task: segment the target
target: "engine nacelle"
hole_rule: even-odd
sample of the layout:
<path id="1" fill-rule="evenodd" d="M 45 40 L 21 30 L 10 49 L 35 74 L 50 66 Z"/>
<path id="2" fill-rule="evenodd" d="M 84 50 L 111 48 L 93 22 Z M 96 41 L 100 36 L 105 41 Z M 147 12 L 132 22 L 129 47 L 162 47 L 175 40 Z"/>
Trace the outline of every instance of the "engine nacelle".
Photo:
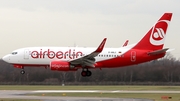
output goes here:
<path id="1" fill-rule="evenodd" d="M 51 71 L 52 70 L 61 71 L 75 71 L 78 70 L 74 68 L 76 67 L 72 65 L 68 62 L 66 61 L 61 61 L 57 60 L 59 61 L 51 61 L 50 66 Z"/>
<path id="2" fill-rule="evenodd" d="M 14 68 L 18 68 L 22 69 L 24 67 L 22 65 L 14 64 L 13 63 Z"/>

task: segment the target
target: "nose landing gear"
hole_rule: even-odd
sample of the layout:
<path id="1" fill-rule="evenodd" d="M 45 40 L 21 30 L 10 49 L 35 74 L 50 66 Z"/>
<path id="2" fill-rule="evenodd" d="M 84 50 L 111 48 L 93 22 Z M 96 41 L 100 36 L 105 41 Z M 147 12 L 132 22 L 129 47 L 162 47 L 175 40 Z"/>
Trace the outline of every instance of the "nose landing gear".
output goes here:
<path id="1" fill-rule="evenodd" d="M 25 74 L 24 67 L 23 65 L 21 68 L 22 70 L 20 72 L 22 75 Z"/>
<path id="2" fill-rule="evenodd" d="M 26 73 L 25 72 L 23 68 L 20 72 L 22 75 Z"/>

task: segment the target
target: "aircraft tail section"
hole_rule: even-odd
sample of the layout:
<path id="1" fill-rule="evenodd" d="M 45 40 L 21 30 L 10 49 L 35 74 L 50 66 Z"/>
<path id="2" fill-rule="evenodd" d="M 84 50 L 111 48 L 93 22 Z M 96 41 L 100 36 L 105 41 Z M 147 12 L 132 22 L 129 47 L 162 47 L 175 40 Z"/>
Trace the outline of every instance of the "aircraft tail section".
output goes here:
<path id="1" fill-rule="evenodd" d="M 170 21 L 171 21 L 172 13 L 164 13 L 164 14 L 156 23 L 148 32 L 134 47 L 134 49 L 140 49 L 155 50 L 160 50 L 162 49 L 164 45 L 164 41 L 166 36 L 167 29 Z"/>

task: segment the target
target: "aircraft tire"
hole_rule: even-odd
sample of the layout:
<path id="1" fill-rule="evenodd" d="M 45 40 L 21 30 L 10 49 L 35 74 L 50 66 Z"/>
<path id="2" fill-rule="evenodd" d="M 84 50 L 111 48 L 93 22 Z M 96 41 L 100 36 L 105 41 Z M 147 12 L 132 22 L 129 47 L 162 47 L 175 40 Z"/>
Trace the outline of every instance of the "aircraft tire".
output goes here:
<path id="1" fill-rule="evenodd" d="M 22 70 L 20 72 L 22 75 L 26 73 L 24 72 L 26 71 Z"/>
<path id="2" fill-rule="evenodd" d="M 90 71 L 86 71 L 86 74 L 88 77 L 92 75 L 92 72 Z"/>
<path id="3" fill-rule="evenodd" d="M 87 75 L 86 71 L 82 71 L 81 74 L 81 76 L 86 77 Z"/>

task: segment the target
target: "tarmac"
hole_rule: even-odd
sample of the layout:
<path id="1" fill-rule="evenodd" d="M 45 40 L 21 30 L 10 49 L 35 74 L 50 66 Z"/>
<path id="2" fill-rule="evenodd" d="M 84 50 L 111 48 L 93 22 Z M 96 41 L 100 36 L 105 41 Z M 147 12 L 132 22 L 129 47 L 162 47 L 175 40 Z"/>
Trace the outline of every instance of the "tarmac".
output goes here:
<path id="1" fill-rule="evenodd" d="M 113 94 L 118 93 L 180 93 L 180 91 L 129 91 L 117 90 L 113 91 L 97 90 L 37 90 L 33 91 L 25 90 L 0 90 L 0 100 L 1 98 L 20 99 L 37 99 L 43 101 L 154 101 L 150 99 L 142 99 L 126 98 L 110 98 L 94 97 L 71 97 L 63 96 L 59 97 L 55 96 L 38 96 L 26 95 L 29 94 L 33 94 L 42 93 L 40 94 L 45 93 L 43 94 L 48 93 L 115 93 Z"/>

